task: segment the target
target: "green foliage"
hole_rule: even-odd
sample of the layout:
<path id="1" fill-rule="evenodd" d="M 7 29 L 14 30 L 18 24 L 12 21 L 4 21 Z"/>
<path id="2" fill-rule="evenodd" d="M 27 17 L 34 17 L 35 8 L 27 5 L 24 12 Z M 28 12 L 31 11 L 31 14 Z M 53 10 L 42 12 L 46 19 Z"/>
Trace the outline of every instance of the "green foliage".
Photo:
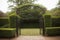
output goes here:
<path id="1" fill-rule="evenodd" d="M 52 25 L 52 20 L 51 15 L 45 15 L 44 18 L 44 26 L 47 27 L 51 27 Z"/>
<path id="2" fill-rule="evenodd" d="M 36 0 L 9 0 L 7 1 L 15 4 L 18 5 L 26 4 L 27 3 L 31 3 L 35 1 Z"/>
<path id="3" fill-rule="evenodd" d="M 16 16 L 10 16 L 9 20 L 10 24 L 10 27 L 13 27 L 11 28 L 16 27 Z"/>
<path id="4" fill-rule="evenodd" d="M 15 37 L 15 29 L 13 28 L 0 28 L 0 38 L 10 38 Z"/>
<path id="5" fill-rule="evenodd" d="M 9 28 L 9 24 L 4 24 L 6 25 L 0 26 L 3 28 Z"/>
<path id="6" fill-rule="evenodd" d="M 15 11 L 17 6 L 29 3 L 31 4 L 36 0 L 8 0 L 8 2 L 15 4 L 13 5 L 8 6 L 12 9 L 12 12 L 14 10 Z M 14 5 L 15 5 L 15 6 L 14 7 Z"/>
<path id="7" fill-rule="evenodd" d="M 60 27 L 60 17 L 54 17 L 50 15 L 51 17 L 52 18 L 48 17 L 49 15 L 48 16 L 44 15 L 44 21 L 45 27 L 52 27 L 50 26 L 55 27 Z"/>
<path id="8" fill-rule="evenodd" d="M 20 22 L 20 16 L 12 14 L 12 15 L 9 16 L 9 23 L 10 27 L 15 28 L 17 23 L 18 21 L 20 26 L 20 24 L 19 20 Z M 17 19 L 18 19 L 18 20 L 17 21 Z"/>
<path id="9" fill-rule="evenodd" d="M 39 21 L 37 20 L 20 20 L 20 28 L 40 28 L 39 23 Z"/>
<path id="10" fill-rule="evenodd" d="M 52 10 L 52 12 L 53 16 L 60 17 L 60 8 L 56 8 Z"/>
<path id="11" fill-rule="evenodd" d="M 45 14 L 42 16 L 48 15 L 52 15 L 52 13 L 48 10 L 46 10 Z"/>
<path id="12" fill-rule="evenodd" d="M 45 7 L 39 6 L 40 5 L 28 4 L 23 4 L 25 5 L 20 5 L 17 11 L 17 15 L 18 13 L 22 19 L 23 18 L 30 19 L 28 18 L 32 19 L 37 18 L 38 19 L 41 15 L 45 13 L 46 10 Z"/>
<path id="13" fill-rule="evenodd" d="M 8 19 L 8 17 L 0 17 L 0 19 Z"/>
<path id="14" fill-rule="evenodd" d="M 60 8 L 60 0 L 59 0 L 57 4 L 58 8 Z"/>
<path id="15" fill-rule="evenodd" d="M 60 8 L 57 7 L 53 9 L 49 12 L 51 12 L 53 17 L 60 17 Z"/>
<path id="16" fill-rule="evenodd" d="M 5 13 L 9 16 L 7 17 L 9 17 L 13 15 L 15 15 L 17 14 L 13 11 Z"/>
<path id="17" fill-rule="evenodd" d="M 8 19 L 0 19 L 0 27 L 1 27 L 9 23 Z"/>
<path id="18" fill-rule="evenodd" d="M 60 27 L 60 18 L 52 18 L 52 27 Z"/>
<path id="19" fill-rule="evenodd" d="M 49 36 L 60 36 L 60 28 L 58 27 L 59 28 L 54 28 L 50 27 L 52 28 L 47 28 L 46 30 L 46 34 Z"/>
<path id="20" fill-rule="evenodd" d="M 59 0 L 57 6 L 51 10 L 50 11 L 52 15 L 52 17 L 60 17 L 60 0 Z"/>
<path id="21" fill-rule="evenodd" d="M 24 15 L 24 18 L 26 16 L 27 18 L 28 16 L 31 17 L 31 16 L 34 16 L 35 17 L 33 14 L 36 13 L 35 15 L 38 15 L 40 12 L 41 14 L 45 13 L 45 11 L 46 10 L 45 7 L 43 8 L 43 6 L 42 7 L 41 6 L 40 7 L 35 4 L 35 5 L 32 2 L 34 2 L 35 0 L 9 0 L 9 2 L 17 3 L 15 4 L 16 5 L 16 7 L 13 7 L 14 9 L 12 11 L 15 10 L 16 11 L 16 8 L 18 8 L 17 13 L 20 14 L 20 16 L 23 16 Z M 22 15 L 22 14 L 24 14 Z M 27 5 L 28 4 L 28 5 Z"/>

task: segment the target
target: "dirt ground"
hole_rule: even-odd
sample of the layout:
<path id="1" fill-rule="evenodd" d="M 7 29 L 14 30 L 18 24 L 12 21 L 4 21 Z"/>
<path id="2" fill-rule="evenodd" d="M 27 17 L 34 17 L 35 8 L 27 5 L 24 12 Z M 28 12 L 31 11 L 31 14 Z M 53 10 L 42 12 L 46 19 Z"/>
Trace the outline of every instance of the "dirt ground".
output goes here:
<path id="1" fill-rule="evenodd" d="M 19 36 L 19 37 L 12 40 L 60 40 L 60 37 L 59 36 L 53 37 L 48 37 L 44 36 L 46 37 L 42 36 Z"/>
<path id="2" fill-rule="evenodd" d="M 21 36 L 11 39 L 0 39 L 1 40 L 60 40 L 60 36 L 52 37 L 48 37 L 44 36 L 46 37 L 42 36 Z"/>
<path id="3" fill-rule="evenodd" d="M 45 37 L 45 40 L 60 40 L 60 36 L 56 36 L 54 37 Z"/>

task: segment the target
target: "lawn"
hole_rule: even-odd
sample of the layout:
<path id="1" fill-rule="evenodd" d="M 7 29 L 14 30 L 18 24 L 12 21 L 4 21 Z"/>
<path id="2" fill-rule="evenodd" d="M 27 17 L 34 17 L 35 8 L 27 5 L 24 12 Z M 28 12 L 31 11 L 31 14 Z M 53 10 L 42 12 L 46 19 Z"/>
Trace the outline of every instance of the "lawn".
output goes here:
<path id="1" fill-rule="evenodd" d="M 25 28 L 27 29 L 21 29 L 21 35 L 40 35 L 42 31 L 38 28 L 27 28 L 29 29 Z"/>
<path id="2" fill-rule="evenodd" d="M 15 30 L 15 28 L 0 28 L 0 30 Z"/>
<path id="3" fill-rule="evenodd" d="M 40 35 L 41 33 L 41 36 L 43 32 L 42 29 L 36 28 L 29 28 L 27 29 L 26 27 L 25 29 L 21 29 L 21 35 Z M 60 34 L 59 30 L 60 32 L 60 27 L 46 27 L 46 33 L 49 33 L 47 34 L 52 33 L 53 34 L 54 32 L 57 36 L 59 32 Z M 56 32 L 57 32 L 57 33 L 56 34 Z"/>

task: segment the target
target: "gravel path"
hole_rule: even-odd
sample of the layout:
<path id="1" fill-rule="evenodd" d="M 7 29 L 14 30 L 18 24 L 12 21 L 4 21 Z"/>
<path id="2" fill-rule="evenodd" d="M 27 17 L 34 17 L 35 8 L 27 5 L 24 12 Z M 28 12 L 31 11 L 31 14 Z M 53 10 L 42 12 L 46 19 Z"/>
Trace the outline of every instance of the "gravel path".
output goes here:
<path id="1" fill-rule="evenodd" d="M 19 36 L 19 37 L 11 39 L 0 39 L 1 40 L 60 40 L 60 36 L 54 37 L 49 37 L 37 36 Z"/>
<path id="2" fill-rule="evenodd" d="M 60 36 L 55 36 L 57 37 L 45 37 L 46 40 L 60 40 Z"/>
<path id="3" fill-rule="evenodd" d="M 19 36 L 18 38 L 12 39 L 15 40 L 44 40 L 46 39 L 42 36 Z"/>

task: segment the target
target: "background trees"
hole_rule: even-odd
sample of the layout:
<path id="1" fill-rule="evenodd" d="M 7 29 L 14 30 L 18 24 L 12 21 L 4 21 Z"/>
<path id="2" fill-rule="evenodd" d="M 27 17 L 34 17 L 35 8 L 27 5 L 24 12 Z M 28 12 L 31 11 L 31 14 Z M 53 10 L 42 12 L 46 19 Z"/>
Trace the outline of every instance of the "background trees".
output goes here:
<path id="1" fill-rule="evenodd" d="M 11 4 L 13 5 L 10 4 L 9 8 L 10 6 L 13 10 L 17 9 L 15 8 L 21 5 L 27 4 L 31 4 L 36 0 L 8 0 L 9 3 L 13 3 Z"/>
<path id="2" fill-rule="evenodd" d="M 54 9 L 51 10 L 51 12 L 53 16 L 60 17 L 60 0 L 59 1 L 57 5 Z"/>
<path id="3" fill-rule="evenodd" d="M 15 13 L 17 9 L 17 14 L 20 15 L 20 17 L 30 17 L 31 18 L 32 16 L 36 17 L 36 16 L 38 16 L 45 13 L 46 10 L 46 8 L 42 6 L 34 4 L 34 1 L 36 1 L 36 0 L 9 0 L 9 2 L 12 2 L 14 5 L 13 5 L 14 7 L 13 7 L 13 10 L 12 11 Z M 14 6 L 15 5 L 15 6 Z"/>

